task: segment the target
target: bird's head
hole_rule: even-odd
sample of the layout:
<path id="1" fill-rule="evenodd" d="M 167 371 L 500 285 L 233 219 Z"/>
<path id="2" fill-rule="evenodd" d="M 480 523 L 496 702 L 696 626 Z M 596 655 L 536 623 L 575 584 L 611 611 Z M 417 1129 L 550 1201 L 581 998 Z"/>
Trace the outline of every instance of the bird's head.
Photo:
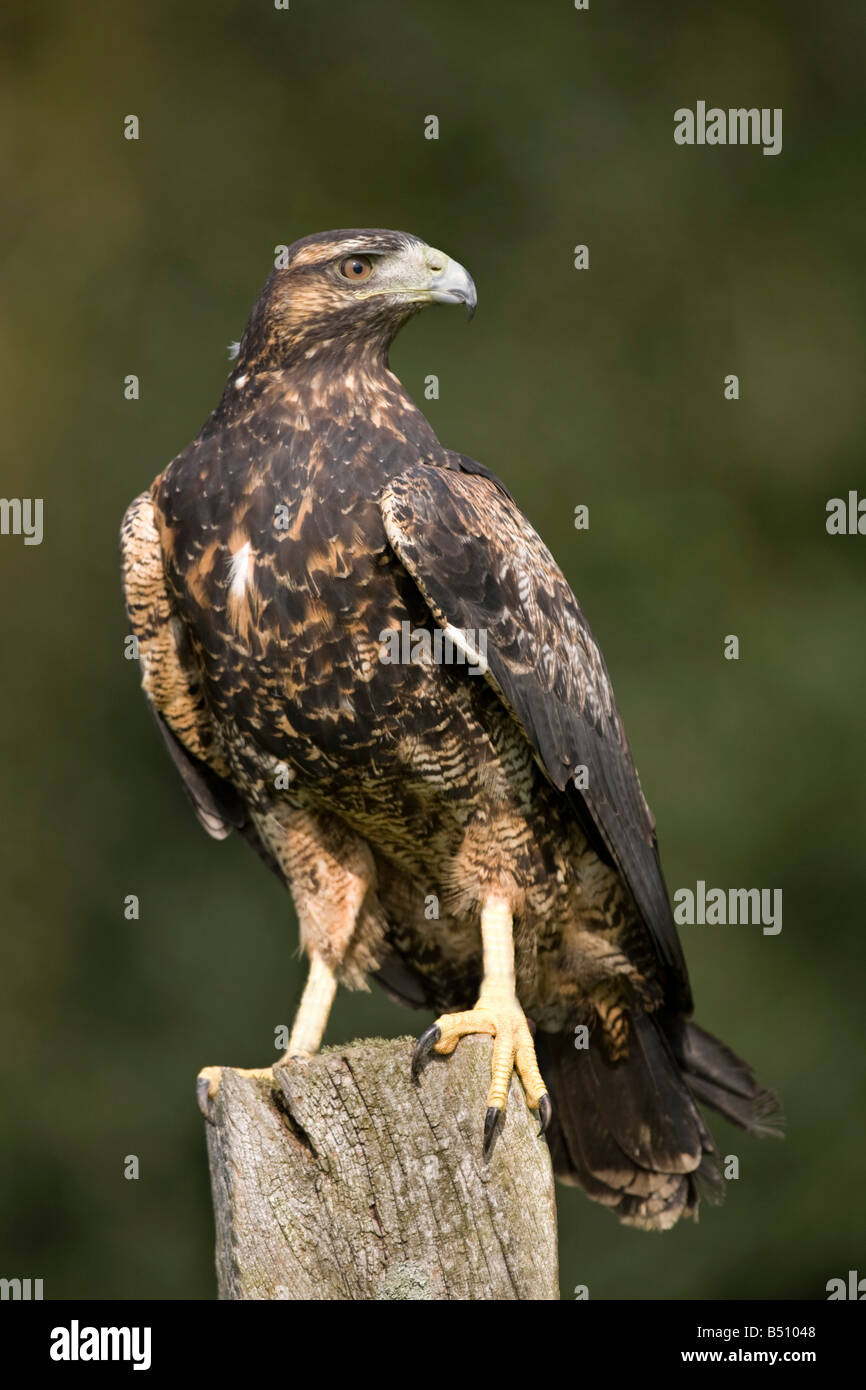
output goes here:
<path id="1" fill-rule="evenodd" d="M 241 343 L 238 364 L 245 370 L 267 370 L 315 360 L 323 353 L 333 356 L 368 348 L 383 355 L 400 327 L 424 306 L 433 303 L 466 304 L 470 318 L 477 302 L 474 284 L 466 270 L 455 261 L 411 234 L 384 230 L 338 230 L 306 237 L 289 248 L 284 264 L 273 271 L 255 305 Z"/>

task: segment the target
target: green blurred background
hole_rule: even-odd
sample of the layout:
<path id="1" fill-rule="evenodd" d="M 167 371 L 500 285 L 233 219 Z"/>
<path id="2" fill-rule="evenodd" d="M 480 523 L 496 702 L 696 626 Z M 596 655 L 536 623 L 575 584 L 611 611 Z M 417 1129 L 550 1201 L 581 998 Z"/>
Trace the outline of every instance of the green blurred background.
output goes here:
<path id="1" fill-rule="evenodd" d="M 741 1157 L 724 1206 L 661 1237 L 626 1230 L 579 1192 L 560 1188 L 562 1291 L 587 1283 L 593 1298 L 823 1297 L 826 1280 L 866 1263 L 863 971 L 864 676 L 864 538 L 826 536 L 825 501 L 866 483 L 863 466 L 863 8 L 736 0 L 723 4 L 543 3 L 292 0 L 288 13 L 260 3 L 55 1 L 5 10 L 2 23 L 3 274 L 4 495 L 45 498 L 44 544 L 2 536 L 3 838 L 1 1276 L 44 1277 L 46 1297 L 211 1298 L 215 1290 L 205 1143 L 192 1085 L 202 1063 L 267 1064 L 275 1022 L 289 1022 L 303 982 L 290 900 L 241 842 L 212 843 L 199 828 L 145 710 L 135 665 L 124 660 L 116 534 L 124 507 L 196 433 L 221 393 L 228 355 L 279 244 L 330 226 L 393 226 L 418 233 L 468 266 L 480 293 L 476 321 L 436 309 L 408 327 L 392 362 L 447 444 L 480 459 L 506 479 L 565 569 L 605 651 L 646 792 L 657 816 L 668 884 L 783 887 L 784 930 L 774 938 L 750 926 L 683 928 L 701 1020 L 738 1048 L 785 1097 L 788 1140 L 758 1143 L 715 1121 L 720 1150 Z M 675 146 L 673 110 L 697 103 L 784 108 L 784 152 Z M 419 1031 L 425 1023 L 374 994 L 340 996 L 326 1040 Z M 725 634 L 740 635 L 740 662 L 722 660 Z M 422 402 L 426 374 L 439 374 L 441 399 Z M 723 377 L 740 375 L 741 400 L 723 400 Z M 575 244 L 590 245 L 590 270 L 572 269 Z M 126 374 L 140 375 L 141 400 L 123 400 Z M 141 1180 L 123 1179 L 124 1155 L 139 1155 Z M 142 122 L 137 144 L 121 138 L 128 113 Z M 124 920 L 126 894 L 140 895 L 140 921 Z M 589 532 L 571 525 L 577 503 L 590 506 Z M 440 117 L 440 140 L 423 139 L 426 115 Z"/>

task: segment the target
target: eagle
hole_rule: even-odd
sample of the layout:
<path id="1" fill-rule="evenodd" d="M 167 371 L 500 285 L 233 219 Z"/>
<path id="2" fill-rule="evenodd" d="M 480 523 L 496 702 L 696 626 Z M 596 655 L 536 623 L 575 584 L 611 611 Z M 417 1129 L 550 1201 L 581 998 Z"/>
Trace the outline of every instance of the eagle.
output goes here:
<path id="1" fill-rule="evenodd" d="M 122 527 L 122 569 L 129 623 L 138 643 L 142 684 L 159 729 L 203 827 L 217 840 L 239 831 L 292 893 L 309 970 L 283 1062 L 318 1050 L 338 984 L 365 989 L 373 979 L 398 1001 L 439 1015 L 418 1041 L 412 1064 L 417 1080 L 431 1054 L 449 1055 L 468 1033 L 491 1036 L 491 1081 L 479 1142 L 488 1153 L 502 1125 L 513 1070 L 548 1139 L 555 1173 L 639 1228 L 666 1229 L 720 1191 L 721 1181 L 701 1102 L 753 1134 L 775 1133 L 778 1100 L 733 1051 L 694 1023 L 688 975 L 660 865 L 655 824 L 640 786 L 602 654 L 560 568 L 504 484 L 485 466 L 446 448 L 389 367 L 389 347 L 400 328 L 429 304 L 477 306 L 474 283 L 462 265 L 413 235 L 388 230 L 344 229 L 308 236 L 291 246 L 256 300 L 220 400 L 199 433 L 127 510 Z"/>

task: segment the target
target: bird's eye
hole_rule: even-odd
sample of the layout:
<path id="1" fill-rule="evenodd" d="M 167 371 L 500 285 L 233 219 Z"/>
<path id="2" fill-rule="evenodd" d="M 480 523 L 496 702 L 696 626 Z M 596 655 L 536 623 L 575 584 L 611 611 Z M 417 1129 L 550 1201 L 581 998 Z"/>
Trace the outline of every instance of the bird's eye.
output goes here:
<path id="1" fill-rule="evenodd" d="M 339 268 L 342 276 L 349 280 L 357 282 L 367 279 L 372 272 L 373 266 L 372 262 L 368 257 L 357 255 L 348 257 L 342 261 Z"/>

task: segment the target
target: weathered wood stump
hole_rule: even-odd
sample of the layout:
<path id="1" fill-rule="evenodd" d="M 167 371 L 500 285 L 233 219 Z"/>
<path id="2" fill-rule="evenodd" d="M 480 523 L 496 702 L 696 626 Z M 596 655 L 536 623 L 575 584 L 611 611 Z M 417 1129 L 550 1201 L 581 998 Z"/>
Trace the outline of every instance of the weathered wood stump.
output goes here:
<path id="1" fill-rule="evenodd" d="M 482 1154 L 482 1132 L 490 1070 L 490 1039 L 464 1038 L 451 1058 L 430 1060 L 417 1085 L 410 1080 L 411 1040 L 364 1041 L 261 1072 L 208 1067 L 200 1080 L 200 1101 L 208 1119 L 207 1138 L 216 1225 L 216 1261 L 220 1299 L 477 1300 L 558 1298 L 554 1189 L 548 1150 L 516 1079 L 512 1079 L 506 1122 L 487 1161 Z"/>

